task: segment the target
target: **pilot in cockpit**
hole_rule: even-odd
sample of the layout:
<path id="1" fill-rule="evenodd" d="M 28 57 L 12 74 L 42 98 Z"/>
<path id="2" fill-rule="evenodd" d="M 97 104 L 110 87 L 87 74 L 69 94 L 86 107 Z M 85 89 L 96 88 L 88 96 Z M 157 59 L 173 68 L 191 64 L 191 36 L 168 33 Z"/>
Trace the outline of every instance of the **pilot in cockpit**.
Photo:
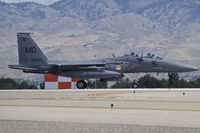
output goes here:
<path id="1" fill-rule="evenodd" d="M 135 53 L 133 52 L 132 51 L 131 56 L 135 56 Z"/>
<path id="2" fill-rule="evenodd" d="M 149 58 L 161 60 L 163 59 L 161 56 L 149 53 L 147 55 L 148 59 Z"/>
<path id="3" fill-rule="evenodd" d="M 149 53 L 148 52 L 147 57 L 151 57 L 151 53 Z"/>
<path id="4" fill-rule="evenodd" d="M 148 53 L 147 56 L 149 58 L 154 58 L 156 56 L 154 54 Z"/>

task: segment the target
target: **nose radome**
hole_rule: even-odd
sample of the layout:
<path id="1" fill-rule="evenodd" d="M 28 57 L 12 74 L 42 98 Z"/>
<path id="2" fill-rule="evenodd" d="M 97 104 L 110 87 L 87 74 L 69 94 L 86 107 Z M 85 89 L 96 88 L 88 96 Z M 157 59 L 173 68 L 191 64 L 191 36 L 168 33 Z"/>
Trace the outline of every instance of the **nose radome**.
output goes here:
<path id="1" fill-rule="evenodd" d="M 170 66 L 169 64 L 170 68 L 170 69 L 174 70 L 176 72 L 188 72 L 197 71 L 198 69 L 198 68 L 187 64 L 173 61 L 169 61 L 170 63 L 169 62 Z"/>
<path id="2" fill-rule="evenodd" d="M 188 69 L 188 70 L 193 71 L 197 71 L 199 69 L 196 67 L 190 66 Z"/>
<path id="3" fill-rule="evenodd" d="M 183 71 L 192 72 L 193 71 L 197 71 L 198 69 L 198 68 L 193 66 L 187 65 L 183 65 L 182 67 Z"/>

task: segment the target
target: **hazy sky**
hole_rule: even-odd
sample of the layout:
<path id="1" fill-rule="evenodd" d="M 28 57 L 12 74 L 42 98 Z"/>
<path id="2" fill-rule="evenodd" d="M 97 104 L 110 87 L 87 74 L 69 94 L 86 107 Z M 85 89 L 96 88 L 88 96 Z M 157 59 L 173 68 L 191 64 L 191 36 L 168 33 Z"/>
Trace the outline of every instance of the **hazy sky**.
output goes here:
<path id="1" fill-rule="evenodd" d="M 26 1 L 32 2 L 41 3 L 47 5 L 51 4 L 56 1 L 59 1 L 57 0 L 0 0 L 1 1 L 3 1 L 12 3 L 23 2 L 28 2 Z"/>

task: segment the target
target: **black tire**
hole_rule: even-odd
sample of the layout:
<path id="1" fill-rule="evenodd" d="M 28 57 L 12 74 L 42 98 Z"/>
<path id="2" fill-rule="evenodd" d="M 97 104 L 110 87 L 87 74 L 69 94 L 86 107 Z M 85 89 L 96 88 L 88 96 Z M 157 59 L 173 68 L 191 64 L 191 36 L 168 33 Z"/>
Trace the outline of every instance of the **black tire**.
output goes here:
<path id="1" fill-rule="evenodd" d="M 83 89 L 87 88 L 87 84 L 86 81 L 82 80 L 83 81 L 79 81 L 76 83 L 76 87 L 79 89 Z"/>
<path id="2" fill-rule="evenodd" d="M 132 88 L 138 88 L 138 84 L 136 83 L 132 83 Z"/>

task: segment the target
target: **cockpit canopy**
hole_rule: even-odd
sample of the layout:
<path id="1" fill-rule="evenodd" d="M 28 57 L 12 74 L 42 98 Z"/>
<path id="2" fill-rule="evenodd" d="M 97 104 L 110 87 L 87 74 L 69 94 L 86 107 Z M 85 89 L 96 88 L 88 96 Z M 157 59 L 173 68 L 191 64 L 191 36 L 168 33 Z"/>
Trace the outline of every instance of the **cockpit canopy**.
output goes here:
<path id="1" fill-rule="evenodd" d="M 160 60 L 164 60 L 162 59 L 164 58 L 159 55 L 151 53 L 149 53 L 143 56 L 144 55 L 138 56 L 140 55 L 133 53 L 135 52 L 131 52 L 131 54 L 129 55 L 126 54 L 125 56 L 132 56 L 146 58 L 150 58 Z"/>

